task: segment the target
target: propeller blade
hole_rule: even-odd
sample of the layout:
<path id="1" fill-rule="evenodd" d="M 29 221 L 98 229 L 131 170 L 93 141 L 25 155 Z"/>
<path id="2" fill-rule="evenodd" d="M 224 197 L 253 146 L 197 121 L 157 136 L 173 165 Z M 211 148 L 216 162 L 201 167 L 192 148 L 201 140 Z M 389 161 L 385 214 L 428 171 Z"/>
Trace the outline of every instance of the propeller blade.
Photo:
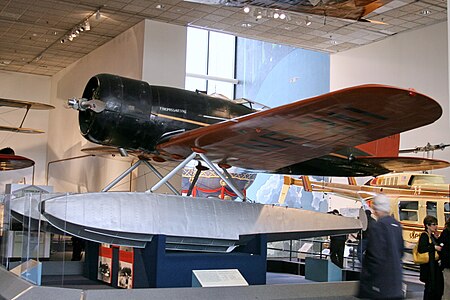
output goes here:
<path id="1" fill-rule="evenodd" d="M 83 111 L 88 110 L 88 109 L 98 113 L 102 112 L 105 108 L 106 107 L 104 102 L 100 100 L 94 99 L 89 100 L 82 98 L 78 99 L 76 98 L 72 98 L 68 100 L 67 104 L 69 108 L 72 108 L 76 110 Z"/>

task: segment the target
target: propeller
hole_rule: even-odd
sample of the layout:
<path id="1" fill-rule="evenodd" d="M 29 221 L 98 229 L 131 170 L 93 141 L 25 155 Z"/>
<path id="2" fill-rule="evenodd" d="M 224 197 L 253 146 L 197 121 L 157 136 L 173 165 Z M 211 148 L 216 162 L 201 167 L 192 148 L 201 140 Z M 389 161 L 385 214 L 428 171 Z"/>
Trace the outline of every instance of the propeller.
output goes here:
<path id="1" fill-rule="evenodd" d="M 433 145 L 429 143 L 428 142 L 425 146 L 421 147 L 420 146 L 413 148 L 407 149 L 403 149 L 399 150 L 399 153 L 409 153 L 428 152 L 438 150 L 444 150 L 445 148 L 450 146 L 450 144 L 446 144 L 442 143 Z"/>
<path id="2" fill-rule="evenodd" d="M 105 108 L 106 107 L 104 102 L 100 100 L 94 99 L 88 100 L 84 98 L 70 98 L 67 103 L 68 107 L 76 110 L 83 111 L 90 110 L 94 112 L 98 113 L 102 112 Z"/>

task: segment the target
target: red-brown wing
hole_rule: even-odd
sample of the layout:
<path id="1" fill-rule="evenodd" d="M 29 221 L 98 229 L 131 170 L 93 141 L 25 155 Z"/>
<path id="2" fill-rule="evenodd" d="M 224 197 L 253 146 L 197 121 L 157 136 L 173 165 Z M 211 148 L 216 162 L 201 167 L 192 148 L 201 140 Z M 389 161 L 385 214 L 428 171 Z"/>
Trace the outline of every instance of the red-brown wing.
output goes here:
<path id="1" fill-rule="evenodd" d="M 208 157 L 216 162 L 227 163 L 234 166 L 250 169 L 271 171 L 294 164 L 329 154 L 345 147 L 352 147 L 408 130 L 432 123 L 441 116 L 442 110 L 438 103 L 426 96 L 413 91 L 378 85 L 366 85 L 345 89 L 248 115 L 236 119 L 189 131 L 173 137 L 157 146 L 158 150 L 163 154 L 174 157 L 185 157 L 192 153 L 191 148 L 199 148 L 206 152 Z"/>

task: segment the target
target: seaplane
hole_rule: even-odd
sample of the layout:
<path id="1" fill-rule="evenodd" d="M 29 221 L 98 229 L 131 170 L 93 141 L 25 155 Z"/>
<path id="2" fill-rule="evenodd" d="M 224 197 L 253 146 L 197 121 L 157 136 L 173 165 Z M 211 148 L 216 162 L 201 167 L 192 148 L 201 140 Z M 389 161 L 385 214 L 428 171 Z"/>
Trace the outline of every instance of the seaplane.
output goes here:
<path id="1" fill-rule="evenodd" d="M 335 176 L 364 176 L 414 168 L 427 170 L 449 166 L 447 162 L 433 159 L 398 157 L 398 133 L 434 123 L 441 115 L 443 110 L 436 101 L 416 91 L 380 85 L 365 85 L 348 88 L 274 108 L 258 110 L 253 102 L 245 100 L 230 100 L 170 87 L 152 86 L 145 82 L 109 74 L 99 74 L 89 79 L 81 98 L 68 99 L 68 106 L 78 111 L 80 131 L 84 138 L 101 146 L 117 148 L 121 153 L 135 152 L 145 154 L 144 164 L 177 162 L 173 169 L 150 189 L 142 193 L 93 193 L 69 195 L 44 199 L 39 206 L 40 213 L 54 226 L 81 238 L 105 243 L 141 247 L 156 234 L 164 234 L 172 237 L 238 241 L 243 236 L 260 233 L 268 234 L 268 241 L 272 241 L 355 232 L 361 228 L 360 220 L 283 207 L 251 203 L 235 185 L 227 170 L 231 165 L 255 173 L 300 174 Z M 242 201 L 228 201 L 172 195 L 159 195 L 155 191 L 192 160 L 202 161 L 222 179 Z"/>

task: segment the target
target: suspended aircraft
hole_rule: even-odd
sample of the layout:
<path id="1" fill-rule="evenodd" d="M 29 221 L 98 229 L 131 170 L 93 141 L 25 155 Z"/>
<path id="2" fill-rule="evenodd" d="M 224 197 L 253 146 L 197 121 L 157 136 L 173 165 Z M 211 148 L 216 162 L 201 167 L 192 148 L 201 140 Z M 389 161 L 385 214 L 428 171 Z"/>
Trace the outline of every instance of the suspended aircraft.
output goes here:
<path id="1" fill-rule="evenodd" d="M 30 109 L 37 110 L 48 110 L 56 108 L 51 105 L 37 102 L 33 102 L 20 100 L 14 100 L 10 99 L 0 98 L 0 107 L 4 107 L 21 108 L 25 109 L 25 113 L 23 119 L 18 127 L 2 126 L 0 124 L 0 131 L 9 131 L 18 133 L 22 133 L 39 134 L 44 133 L 44 131 L 35 129 L 28 128 L 24 128 L 23 125 Z"/>
<path id="2" fill-rule="evenodd" d="M 40 134 L 45 132 L 37 129 L 28 128 L 24 128 L 23 125 L 30 109 L 37 110 L 45 110 L 54 109 L 54 106 L 42 103 L 19 100 L 14 100 L 10 99 L 0 98 L 0 107 L 22 108 L 25 109 L 25 113 L 19 126 L 17 127 L 6 126 L 0 125 L 0 131 L 7 131 L 17 133 Z M 21 156 L 15 155 L 15 151 L 8 147 L 7 147 L 0 150 L 0 171 L 16 170 L 33 166 L 35 163 L 34 161 L 28 158 Z"/>
<path id="3" fill-rule="evenodd" d="M 258 111 L 253 108 L 251 102 L 244 103 L 212 97 L 201 93 L 160 86 L 151 86 L 145 82 L 107 74 L 99 74 L 89 80 L 81 99 L 69 99 L 69 106 L 79 111 L 79 122 L 81 133 L 87 140 L 101 145 L 136 151 L 142 151 L 151 155 L 155 161 L 176 160 L 181 161 L 195 152 L 224 167 L 230 165 L 259 172 L 329 176 L 363 176 L 383 174 L 392 171 L 399 171 L 420 163 L 420 170 L 442 167 L 440 161 L 411 157 L 398 157 L 398 140 L 391 138 L 385 139 L 390 150 L 382 152 L 378 145 L 367 147 L 367 143 L 432 123 L 442 115 L 442 109 L 433 99 L 414 91 L 379 85 L 366 85 L 349 88 L 274 108 Z M 389 165 L 394 160 L 397 165 Z"/>
<path id="4" fill-rule="evenodd" d="M 234 7 L 246 8 L 245 12 L 249 13 L 252 9 L 254 11 L 253 15 L 258 19 L 264 17 L 280 18 L 284 11 L 298 13 L 317 15 L 325 17 L 333 17 L 342 19 L 374 23 L 377 24 L 387 24 L 382 22 L 363 18 L 365 16 L 384 5 L 392 1 L 389 0 L 366 0 L 362 1 L 352 0 L 336 0 L 332 1 L 322 0 L 295 0 L 289 1 L 281 0 L 187 0 L 185 1 L 211 5 L 224 5 Z"/>
<path id="5" fill-rule="evenodd" d="M 416 166 L 427 169 L 443 167 L 449 163 L 430 159 L 398 157 L 398 133 L 433 123 L 442 115 L 442 109 L 434 100 L 415 91 L 379 85 L 366 85 L 349 88 L 270 109 L 257 110 L 253 102 L 244 100 L 232 101 L 171 87 L 152 86 L 145 82 L 108 74 L 99 74 L 89 80 L 81 98 L 69 99 L 69 106 L 78 110 L 81 134 L 89 141 L 105 146 L 118 148 L 122 154 L 135 151 L 145 153 L 147 158 L 141 161 L 147 164 L 149 158 L 156 162 L 178 162 L 177 166 L 149 190 L 153 192 L 193 159 L 203 160 L 244 202 L 247 198 L 235 187 L 227 171 L 228 167 L 233 166 L 256 172 L 337 176 L 358 176 L 385 173 L 391 169 L 402 170 Z M 217 241 L 230 240 L 233 246 L 245 235 L 265 233 L 271 241 L 356 232 L 362 226 L 358 220 L 296 209 L 251 203 L 162 195 L 154 193 L 87 193 L 45 199 L 38 209 L 52 225 L 79 237 L 100 242 L 143 247 L 156 234 L 165 234 L 175 241 L 190 238 L 205 239 Z"/>

